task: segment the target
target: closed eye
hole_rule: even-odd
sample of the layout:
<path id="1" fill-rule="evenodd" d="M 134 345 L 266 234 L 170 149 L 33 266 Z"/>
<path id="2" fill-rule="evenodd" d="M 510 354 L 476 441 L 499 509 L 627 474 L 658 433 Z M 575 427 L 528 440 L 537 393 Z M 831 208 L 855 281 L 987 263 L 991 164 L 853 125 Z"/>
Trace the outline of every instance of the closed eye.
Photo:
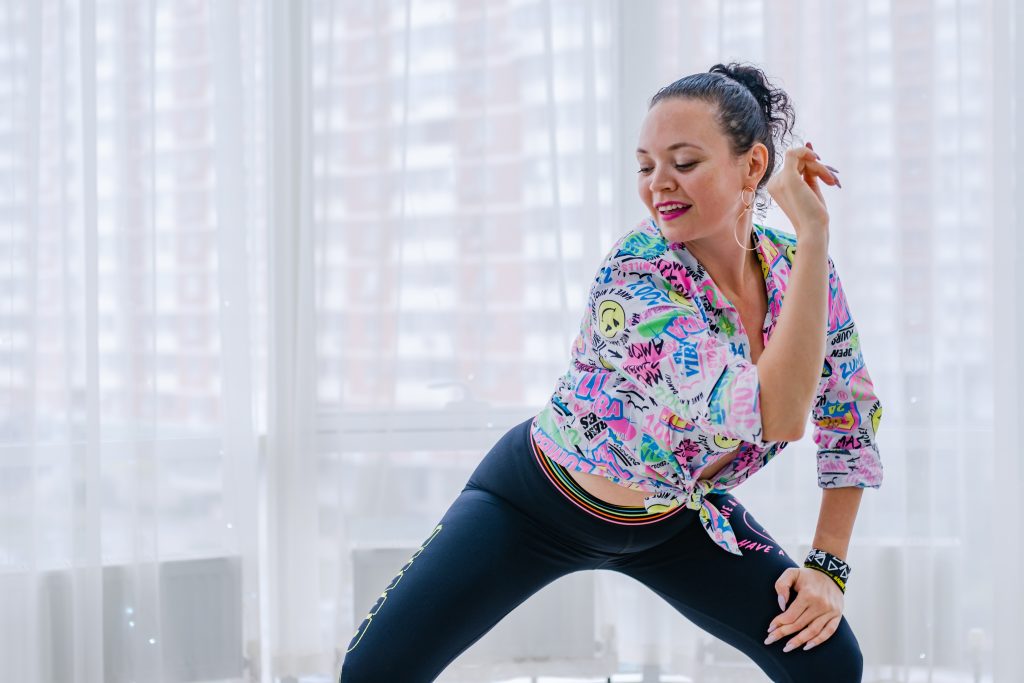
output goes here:
<path id="1" fill-rule="evenodd" d="M 676 164 L 675 167 L 681 170 L 685 170 L 694 166 L 698 163 L 696 162 L 692 162 L 687 164 Z M 645 175 L 653 169 L 647 168 L 640 168 L 637 172 Z"/>

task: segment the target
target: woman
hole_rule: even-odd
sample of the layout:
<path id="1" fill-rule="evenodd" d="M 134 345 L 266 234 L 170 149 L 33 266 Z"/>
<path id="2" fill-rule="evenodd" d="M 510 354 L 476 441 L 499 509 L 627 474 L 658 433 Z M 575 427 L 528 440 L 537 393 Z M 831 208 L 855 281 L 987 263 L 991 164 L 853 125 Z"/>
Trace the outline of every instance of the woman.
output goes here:
<path id="1" fill-rule="evenodd" d="M 614 244 L 595 276 L 570 366 L 542 411 L 509 430 L 484 457 L 453 504 L 359 626 L 347 650 L 340 681 L 430 681 L 513 609 L 546 585 L 571 572 L 599 568 L 621 572 L 644 583 L 695 624 L 747 654 L 763 671 L 777 681 L 860 681 L 863 665 L 859 644 L 841 611 L 849 567 L 844 561 L 863 487 L 879 488 L 883 474 L 874 437 L 881 413 L 835 268 L 827 253 L 829 218 L 818 182 L 839 186 L 836 170 L 822 163 L 810 144 L 786 150 L 783 167 L 775 176 L 775 141 L 793 127 L 788 98 L 752 66 L 715 64 L 707 73 L 691 74 L 656 93 L 638 135 L 638 192 L 650 215 Z M 804 433 L 808 412 L 812 412 L 822 510 L 812 550 L 801 568 L 729 491 Z M 762 187 L 776 200 L 794 226 L 795 235 L 752 223 L 750 204 Z"/>

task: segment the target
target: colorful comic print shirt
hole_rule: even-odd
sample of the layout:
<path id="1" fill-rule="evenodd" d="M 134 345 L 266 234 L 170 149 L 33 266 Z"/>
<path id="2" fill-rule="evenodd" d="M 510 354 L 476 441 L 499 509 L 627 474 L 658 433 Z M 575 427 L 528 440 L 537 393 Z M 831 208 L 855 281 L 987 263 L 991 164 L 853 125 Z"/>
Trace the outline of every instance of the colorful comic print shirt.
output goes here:
<path id="1" fill-rule="evenodd" d="M 628 488 L 650 492 L 643 502 L 648 512 L 660 512 L 682 504 L 697 511 L 707 534 L 722 548 L 738 556 L 743 554 L 729 521 L 705 496 L 734 488 L 765 465 L 789 443 L 763 441 L 757 368 L 751 359 L 747 334 L 737 312 L 683 242 L 667 242 L 653 218 L 646 218 L 618 240 L 605 257 L 593 281 L 568 370 L 558 380 L 549 401 L 532 420 L 531 433 L 537 446 L 551 459 L 569 469 L 602 475 Z M 859 339 L 832 257 L 828 257 L 829 306 L 826 352 L 812 413 L 818 487 L 881 487 L 883 471 L 875 438 L 883 410 L 864 361 Z M 761 338 L 767 346 L 779 317 L 797 242 L 796 235 L 754 223 L 753 237 L 765 280 L 768 305 Z M 712 481 L 700 479 L 701 470 L 738 449 L 738 454 Z"/>

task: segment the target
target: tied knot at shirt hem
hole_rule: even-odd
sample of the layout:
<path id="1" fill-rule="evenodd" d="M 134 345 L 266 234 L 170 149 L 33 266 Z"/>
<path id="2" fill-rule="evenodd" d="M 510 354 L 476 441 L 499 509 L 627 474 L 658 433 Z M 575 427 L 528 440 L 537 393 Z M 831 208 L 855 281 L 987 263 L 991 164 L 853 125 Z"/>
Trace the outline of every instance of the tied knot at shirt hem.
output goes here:
<path id="1" fill-rule="evenodd" d="M 714 490 L 714 485 L 710 480 L 704 479 L 697 479 L 694 483 L 692 488 L 686 493 L 686 497 L 684 503 L 686 507 L 693 510 L 700 510 L 706 495 Z"/>
<path id="2" fill-rule="evenodd" d="M 697 510 L 701 524 L 714 542 L 722 548 L 732 554 L 742 556 L 735 533 L 727 517 L 713 504 L 705 497 L 716 487 L 710 480 L 698 479 L 686 494 L 683 503 L 688 509 Z"/>

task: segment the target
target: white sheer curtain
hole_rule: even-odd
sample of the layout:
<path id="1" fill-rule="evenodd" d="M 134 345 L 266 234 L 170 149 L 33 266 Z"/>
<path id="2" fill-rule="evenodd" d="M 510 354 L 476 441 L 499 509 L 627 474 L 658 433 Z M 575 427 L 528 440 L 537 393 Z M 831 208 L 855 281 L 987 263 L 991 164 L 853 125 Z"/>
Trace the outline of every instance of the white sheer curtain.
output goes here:
<path id="1" fill-rule="evenodd" d="M 257 410 L 265 401 L 265 289 L 258 274 L 265 249 L 263 15 L 259 4 L 17 0 L 0 5 L 0 170 L 2 303 L 0 314 L 0 679 L 15 681 L 160 681 L 240 678 L 258 669 L 261 588 L 258 582 L 257 436 L 264 430 Z"/>
<path id="2" fill-rule="evenodd" d="M 757 63 L 794 98 L 798 134 L 842 172 L 843 190 L 825 189 L 833 221 L 831 246 L 884 409 L 879 435 L 886 481 L 864 495 L 849 553 L 852 575 L 845 610 L 865 651 L 866 681 L 1012 681 L 1019 677 L 1014 636 L 1024 631 L 1024 599 L 1014 575 L 1021 556 L 1020 380 L 1022 225 L 1011 201 L 1021 172 L 1017 7 L 1004 0 L 912 2 L 513 0 L 479 3 L 438 0 L 201 2 L 12 0 L 0 7 L 0 254 L 0 677 L 25 681 L 334 680 L 369 593 L 382 590 L 405 556 L 378 582 L 366 567 L 373 552 L 417 548 L 498 436 L 542 407 L 567 360 L 593 268 L 612 241 L 645 215 L 636 195 L 633 149 L 648 97 L 678 77 L 733 59 Z M 747 680 L 766 680 L 750 662 L 728 653 L 635 581 L 595 571 L 595 637 L 616 650 L 612 672 L 657 671 L 715 682 L 740 669 Z M 802 559 L 813 536 L 818 507 L 813 445 L 807 437 L 734 492 L 795 558 Z M 448 680 L 488 680 L 516 667 L 513 655 L 483 657 L 490 633 L 444 674 Z M 762 221 L 789 230 L 780 211 Z"/>

